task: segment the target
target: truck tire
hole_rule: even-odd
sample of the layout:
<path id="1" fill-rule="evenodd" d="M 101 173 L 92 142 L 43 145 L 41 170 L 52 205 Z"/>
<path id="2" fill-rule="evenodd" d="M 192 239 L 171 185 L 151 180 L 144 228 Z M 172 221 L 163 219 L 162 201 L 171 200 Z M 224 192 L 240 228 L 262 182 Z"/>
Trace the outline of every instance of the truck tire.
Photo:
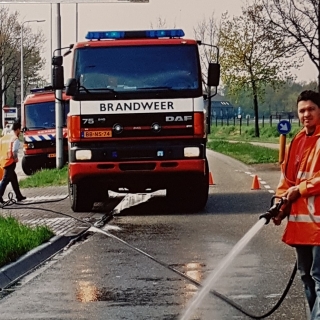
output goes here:
<path id="1" fill-rule="evenodd" d="M 23 157 L 22 160 L 21 164 L 23 172 L 27 175 L 29 176 L 33 174 L 34 174 L 35 171 L 33 165 L 32 165 L 30 160 L 25 157 Z"/>
<path id="2" fill-rule="evenodd" d="M 173 182 L 167 189 L 167 197 L 170 204 L 172 206 L 178 210 L 183 210 L 189 212 L 197 212 L 203 210 L 206 205 L 208 199 L 209 187 L 209 170 L 207 162 L 206 165 L 206 171 L 204 175 L 199 174 L 195 175 L 194 174 L 186 175 L 177 181 Z"/>
<path id="3" fill-rule="evenodd" d="M 209 173 L 206 173 L 204 176 L 196 178 L 194 182 L 195 183 L 191 190 L 189 189 L 190 194 L 189 192 L 188 198 L 189 206 L 191 210 L 197 212 L 203 210 L 205 207 L 208 199 L 209 187 Z"/>
<path id="4" fill-rule="evenodd" d="M 80 183 L 76 184 L 71 184 L 69 179 L 68 184 L 69 196 L 71 207 L 71 209 L 75 212 L 89 212 L 93 209 L 94 202 L 87 189 L 85 185 Z"/>

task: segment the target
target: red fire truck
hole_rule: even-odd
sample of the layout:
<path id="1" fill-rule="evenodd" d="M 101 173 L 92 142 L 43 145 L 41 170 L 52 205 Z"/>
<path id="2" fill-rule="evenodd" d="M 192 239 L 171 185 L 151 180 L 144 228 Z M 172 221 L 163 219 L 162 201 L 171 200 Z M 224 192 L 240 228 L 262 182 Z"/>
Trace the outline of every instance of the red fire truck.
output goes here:
<path id="1" fill-rule="evenodd" d="M 172 30 L 119 31 L 89 32 L 86 37 L 87 41 L 77 43 L 73 47 L 73 58 L 72 77 L 66 81 L 66 95 L 71 97 L 68 118 L 68 172 L 71 207 L 74 211 L 91 211 L 94 202 L 107 200 L 108 191 L 138 193 L 166 189 L 170 203 L 195 211 L 201 210 L 206 204 L 208 196 L 209 172 L 206 156 L 207 126 L 207 117 L 202 86 L 202 76 L 198 49 L 199 41 L 184 38 L 184 32 L 180 29 Z M 64 88 L 63 69 L 63 56 L 55 56 L 52 61 L 53 67 L 53 88 L 60 89 Z M 208 86 L 217 86 L 219 82 L 220 67 L 218 63 L 210 63 L 208 70 Z"/>
<path id="2" fill-rule="evenodd" d="M 23 137 L 24 139 L 23 149 L 24 153 L 22 160 L 22 169 L 26 175 L 31 175 L 36 171 L 42 168 L 51 168 L 56 166 L 56 147 L 55 138 L 56 134 L 55 123 L 55 96 L 51 86 L 47 88 L 42 88 L 32 89 L 30 94 L 25 99 L 21 112 Z M 65 95 L 64 92 L 62 105 L 64 112 L 64 126 L 63 130 L 64 142 L 64 159 L 66 162 L 68 158 L 67 149 L 67 114 L 69 111 L 69 103 L 70 97 Z"/>

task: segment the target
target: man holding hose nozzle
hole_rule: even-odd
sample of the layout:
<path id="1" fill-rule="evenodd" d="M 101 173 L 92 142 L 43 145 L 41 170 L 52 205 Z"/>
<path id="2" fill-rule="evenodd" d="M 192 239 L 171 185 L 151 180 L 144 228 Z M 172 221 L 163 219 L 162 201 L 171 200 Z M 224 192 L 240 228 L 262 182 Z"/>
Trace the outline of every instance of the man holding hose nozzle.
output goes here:
<path id="1" fill-rule="evenodd" d="M 308 90 L 302 92 L 297 99 L 297 108 L 298 116 L 303 128 L 292 140 L 286 150 L 284 160 L 281 166 L 281 175 L 276 194 L 284 200 L 284 204 L 281 206 L 279 214 L 273 218 L 274 225 L 280 225 L 283 218 L 288 217 L 287 225 L 283 237 L 283 242 L 296 248 L 297 265 L 304 287 L 311 314 L 311 320 L 320 320 L 320 93 Z"/>

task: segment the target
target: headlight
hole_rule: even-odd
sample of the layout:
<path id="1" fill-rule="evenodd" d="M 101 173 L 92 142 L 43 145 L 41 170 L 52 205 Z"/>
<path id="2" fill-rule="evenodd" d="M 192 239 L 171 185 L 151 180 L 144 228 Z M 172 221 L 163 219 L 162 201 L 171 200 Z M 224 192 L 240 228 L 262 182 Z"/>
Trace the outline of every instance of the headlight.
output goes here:
<path id="1" fill-rule="evenodd" d="M 90 160 L 92 158 L 92 154 L 91 150 L 77 150 L 75 156 L 77 160 Z"/>
<path id="2" fill-rule="evenodd" d="M 199 157 L 200 153 L 200 149 L 197 147 L 185 147 L 184 150 L 184 157 Z"/>
<path id="3" fill-rule="evenodd" d="M 122 133 L 123 129 L 123 126 L 120 124 L 116 123 L 115 125 L 114 123 L 113 130 L 116 134 L 118 134 Z"/>
<path id="4" fill-rule="evenodd" d="M 157 123 L 153 123 L 151 127 L 151 129 L 155 132 L 160 132 L 161 130 L 161 126 Z"/>
<path id="5" fill-rule="evenodd" d="M 32 143 L 27 143 L 23 145 L 23 148 L 24 150 L 29 149 L 33 149 L 34 148 L 34 144 Z"/>

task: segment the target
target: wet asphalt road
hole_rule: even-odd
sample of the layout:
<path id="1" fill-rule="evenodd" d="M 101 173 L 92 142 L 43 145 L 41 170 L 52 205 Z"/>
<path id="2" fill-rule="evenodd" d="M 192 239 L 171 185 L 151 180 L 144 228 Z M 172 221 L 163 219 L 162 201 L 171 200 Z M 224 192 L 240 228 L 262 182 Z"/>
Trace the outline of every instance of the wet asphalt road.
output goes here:
<path id="1" fill-rule="evenodd" d="M 80 242 L 66 250 L 45 265 L 23 279 L 16 287 L 12 288 L 12 293 L 0 300 L 0 319 L 108 319 L 112 320 L 129 319 L 180 319 L 188 302 L 199 289 L 182 277 L 122 243 L 102 234 L 90 234 Z M 209 162 L 215 185 L 210 187 L 210 196 L 206 209 L 198 214 L 173 213 L 163 196 L 156 196 L 146 203 L 124 210 L 105 227 L 114 227 L 110 232 L 123 240 L 202 283 L 245 233 L 257 222 L 259 214 L 265 212 L 269 207 L 272 194 L 269 190 L 275 189 L 280 172 L 259 167 L 254 171 L 240 163 L 209 151 Z M 294 251 L 280 241 L 284 226 L 276 227 L 270 224 L 262 229 L 232 263 L 215 284 L 214 289 L 227 296 L 253 314 L 261 315 L 268 311 L 278 300 L 287 283 L 294 265 Z M 228 320 L 233 319 L 250 319 L 216 297 L 208 295 L 202 302 L 199 308 L 190 319 Z M 296 277 L 293 286 L 284 302 L 276 312 L 266 319 L 306 320 L 303 291 L 300 280 Z M 251 190 L 252 178 L 250 172 L 258 175 L 267 183 L 261 186 L 261 190 Z"/>

